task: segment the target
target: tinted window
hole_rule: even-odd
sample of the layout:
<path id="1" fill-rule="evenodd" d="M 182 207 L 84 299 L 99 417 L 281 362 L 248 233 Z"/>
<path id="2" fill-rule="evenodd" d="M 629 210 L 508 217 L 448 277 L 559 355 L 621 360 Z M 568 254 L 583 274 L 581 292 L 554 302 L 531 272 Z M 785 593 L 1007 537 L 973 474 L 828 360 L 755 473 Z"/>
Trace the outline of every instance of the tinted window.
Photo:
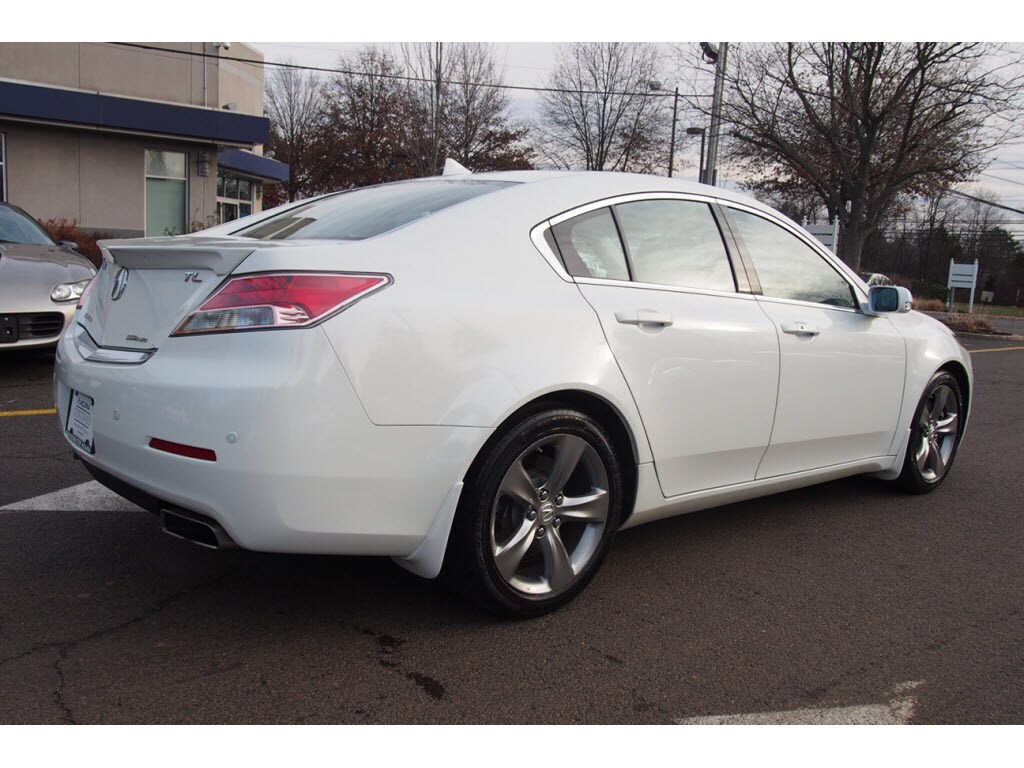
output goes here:
<path id="1" fill-rule="evenodd" d="M 40 245 L 53 245 L 54 241 L 30 218 L 9 207 L 0 205 L 0 242 Z"/>
<path id="2" fill-rule="evenodd" d="M 232 233 L 239 236 L 262 239 L 301 239 L 360 240 L 375 236 L 430 215 L 451 206 L 512 185 L 514 182 L 451 180 L 439 180 L 389 184 L 358 189 L 314 201 L 294 208 Z"/>
<path id="3" fill-rule="evenodd" d="M 811 302 L 844 307 L 855 307 L 852 290 L 847 281 L 808 245 L 781 227 L 759 216 L 733 209 L 731 214 L 752 261 L 765 296 Z"/>
<path id="4" fill-rule="evenodd" d="M 634 279 L 641 282 L 734 292 L 735 285 L 724 242 L 709 206 L 703 203 L 674 200 L 652 200 L 617 205 L 615 209 L 630 256 L 634 272 Z"/>
<path id="5" fill-rule="evenodd" d="M 603 208 L 597 211 L 586 213 L 561 223 L 554 228 L 554 235 L 568 272 L 574 276 L 629 280 L 629 274 L 625 256 L 616 226 L 609 208 Z"/>

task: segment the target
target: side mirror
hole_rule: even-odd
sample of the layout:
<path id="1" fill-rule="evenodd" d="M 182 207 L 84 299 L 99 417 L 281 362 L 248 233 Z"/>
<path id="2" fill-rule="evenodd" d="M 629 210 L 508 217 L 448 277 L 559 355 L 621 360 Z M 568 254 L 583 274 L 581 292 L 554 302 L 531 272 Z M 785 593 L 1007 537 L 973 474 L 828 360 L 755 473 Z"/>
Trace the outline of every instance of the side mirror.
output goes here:
<path id="1" fill-rule="evenodd" d="M 874 315 L 893 312 L 902 313 L 910 312 L 912 305 L 912 295 L 908 289 L 897 286 L 871 286 L 869 290 L 868 313 Z"/>
<path id="2" fill-rule="evenodd" d="M 78 246 L 75 242 L 67 240 L 60 241 L 60 245 L 64 250 L 69 251 L 78 251 Z"/>

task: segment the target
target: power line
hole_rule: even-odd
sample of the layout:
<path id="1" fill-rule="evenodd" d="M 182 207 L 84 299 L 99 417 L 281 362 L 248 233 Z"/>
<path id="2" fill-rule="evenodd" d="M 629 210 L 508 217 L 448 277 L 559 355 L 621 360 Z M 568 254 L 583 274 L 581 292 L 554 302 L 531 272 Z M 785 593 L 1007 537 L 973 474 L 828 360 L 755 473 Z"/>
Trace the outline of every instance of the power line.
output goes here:
<path id="1" fill-rule="evenodd" d="M 951 190 L 951 194 L 955 195 L 985 204 L 992 207 L 1001 209 L 1020 214 L 1024 214 L 1024 210 L 992 202 L 979 197 L 974 196 L 967 193 L 955 190 Z"/>
<path id="2" fill-rule="evenodd" d="M 981 175 L 982 175 L 1002 181 L 1008 183 L 1024 186 L 1024 182 L 1016 180 L 1003 177 L 983 171 L 982 170 Z"/>
<path id="3" fill-rule="evenodd" d="M 432 84 L 436 83 L 436 79 L 404 75 L 389 75 L 336 68 L 322 67 L 281 62 L 260 61 L 233 56 L 193 51 L 133 43 L 115 42 L 111 44 L 150 51 L 179 54 L 210 59 L 236 62 L 259 66 L 301 70 L 316 72 Z M 592 95 L 674 97 L 674 92 L 630 91 L 603 91 L 515 85 L 499 83 L 485 83 L 445 80 L 444 84 L 451 85 L 549 93 L 562 93 Z M 679 93 L 679 97 L 694 98 L 710 98 L 710 94 L 687 94 Z"/>

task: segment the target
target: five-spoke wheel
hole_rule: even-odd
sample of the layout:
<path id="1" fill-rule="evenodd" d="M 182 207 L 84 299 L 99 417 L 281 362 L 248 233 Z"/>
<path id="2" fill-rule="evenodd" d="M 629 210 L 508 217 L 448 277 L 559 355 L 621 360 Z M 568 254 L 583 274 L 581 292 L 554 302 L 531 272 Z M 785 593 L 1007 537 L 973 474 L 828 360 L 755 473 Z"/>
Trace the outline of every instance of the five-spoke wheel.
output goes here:
<path id="1" fill-rule="evenodd" d="M 909 445 L 901 474 L 897 480 L 905 489 L 917 493 L 925 493 L 937 487 L 947 475 L 953 463 L 959 443 L 963 403 L 960 387 L 955 378 L 946 372 L 939 372 L 931 379 L 922 396 L 912 425 Z"/>
<path id="2" fill-rule="evenodd" d="M 581 412 L 555 408 L 523 417 L 498 435 L 465 485 L 446 560 L 446 570 L 458 588 L 486 607 L 513 614 L 534 614 L 555 608 L 577 593 L 595 572 L 607 550 L 619 520 L 622 490 L 622 469 L 611 442 L 598 423 Z"/>

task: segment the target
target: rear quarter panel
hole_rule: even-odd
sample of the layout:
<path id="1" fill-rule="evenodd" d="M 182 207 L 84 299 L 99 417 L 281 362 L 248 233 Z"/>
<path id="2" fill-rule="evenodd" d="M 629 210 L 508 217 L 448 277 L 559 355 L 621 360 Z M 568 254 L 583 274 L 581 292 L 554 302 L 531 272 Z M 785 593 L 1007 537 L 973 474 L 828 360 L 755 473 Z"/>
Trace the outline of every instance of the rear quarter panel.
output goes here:
<path id="1" fill-rule="evenodd" d="M 530 228 L 560 209 L 559 202 L 516 188 L 459 205 L 385 235 L 357 243 L 315 243 L 277 251 L 255 252 L 235 273 L 290 267 L 388 273 L 394 283 L 326 322 L 323 327 L 370 420 L 377 425 L 438 425 L 495 427 L 518 408 L 546 393 L 567 389 L 583 390 L 603 398 L 621 413 L 634 436 L 639 462 L 652 460 L 637 408 L 606 342 L 597 317 L 574 283 L 561 279 L 530 240 Z"/>

